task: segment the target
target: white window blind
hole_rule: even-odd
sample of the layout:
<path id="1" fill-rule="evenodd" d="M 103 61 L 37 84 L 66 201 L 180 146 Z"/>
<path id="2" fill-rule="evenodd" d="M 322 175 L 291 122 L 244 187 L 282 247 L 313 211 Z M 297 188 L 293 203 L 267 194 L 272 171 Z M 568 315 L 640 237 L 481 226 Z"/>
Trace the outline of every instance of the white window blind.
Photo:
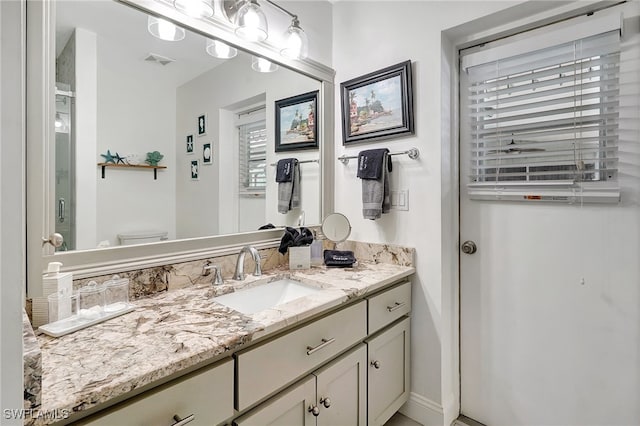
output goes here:
<path id="1" fill-rule="evenodd" d="M 620 44 L 618 30 L 606 33 L 494 60 L 464 69 L 466 75 L 461 80 L 461 95 L 468 97 L 471 149 L 471 158 L 468 194 L 473 199 L 575 201 L 616 202 L 620 199 L 617 181 L 618 153 L 618 116 Z"/>
<path id="2" fill-rule="evenodd" d="M 239 137 L 239 191 L 241 195 L 259 195 L 264 193 L 266 186 L 266 123 L 264 119 L 238 125 Z"/>

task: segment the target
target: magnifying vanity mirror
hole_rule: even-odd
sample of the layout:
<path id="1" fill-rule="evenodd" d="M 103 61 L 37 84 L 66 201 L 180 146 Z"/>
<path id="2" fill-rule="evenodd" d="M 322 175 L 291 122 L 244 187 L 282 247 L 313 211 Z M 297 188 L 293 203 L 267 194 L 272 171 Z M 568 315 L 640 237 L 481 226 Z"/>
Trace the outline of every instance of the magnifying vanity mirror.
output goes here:
<path id="1" fill-rule="evenodd" d="M 321 229 L 324 236 L 332 242 L 337 243 L 345 241 L 349 236 L 351 232 L 351 226 L 347 217 L 340 213 L 332 213 L 323 220 Z"/>
<path id="2" fill-rule="evenodd" d="M 255 240 L 271 238 L 269 231 L 258 231 L 262 225 L 296 226 L 302 216 L 308 225 L 318 224 L 328 204 L 323 189 L 327 176 L 326 154 L 331 144 L 333 71 L 310 60 L 298 61 L 278 58 L 276 50 L 265 43 L 252 44 L 238 39 L 230 29 L 229 22 L 191 18 L 178 13 L 163 1 L 89 1 L 57 0 L 38 5 L 37 28 L 28 33 L 32 40 L 44 36 L 50 43 L 33 49 L 28 61 L 28 74 L 42 75 L 48 84 L 31 83 L 31 101 L 40 100 L 44 107 L 33 107 L 30 145 L 40 136 L 44 146 L 28 147 L 27 160 L 32 169 L 42 160 L 42 170 L 29 190 L 43 193 L 29 197 L 31 229 L 42 235 L 28 235 L 28 240 L 57 232 L 65 238 L 60 248 L 31 244 L 28 256 L 39 258 L 29 270 L 30 282 L 36 281 L 43 265 L 56 256 L 67 265 L 80 265 L 88 259 L 93 265 L 131 258 L 132 252 L 123 245 L 153 242 L 135 253 L 139 256 L 157 256 Z M 317 102 L 314 106 L 303 103 L 285 123 L 284 135 L 317 125 L 317 146 L 310 149 L 287 149 L 287 142 L 276 134 L 276 101 L 305 94 L 316 94 Z M 277 160 L 296 157 L 300 163 L 300 207 L 283 214 L 278 212 L 278 184 L 274 181 Z M 164 29 L 165 36 L 179 34 L 178 41 L 168 41 L 152 35 L 151 21 L 162 15 L 183 27 Z M 280 64 L 275 72 L 261 73 L 251 68 L 257 57 Z M 157 169 L 149 168 L 148 156 L 157 151 L 161 156 Z M 223 56 L 214 40 L 228 43 Z M 215 242 L 220 235 L 230 236 L 221 243 Z M 56 31 L 47 30 L 46 19 Z"/>

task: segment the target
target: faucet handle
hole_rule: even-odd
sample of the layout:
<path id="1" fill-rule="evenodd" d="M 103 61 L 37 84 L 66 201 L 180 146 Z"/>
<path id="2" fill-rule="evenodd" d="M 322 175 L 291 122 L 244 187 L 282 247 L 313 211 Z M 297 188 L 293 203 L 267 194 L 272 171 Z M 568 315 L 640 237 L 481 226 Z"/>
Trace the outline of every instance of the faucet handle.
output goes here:
<path id="1" fill-rule="evenodd" d="M 214 268 L 215 272 L 214 278 L 212 282 L 212 285 L 218 285 L 223 284 L 223 280 L 221 274 L 221 269 L 219 265 L 205 265 L 203 269 L 203 273 L 205 276 L 209 273 L 208 271 Z"/>

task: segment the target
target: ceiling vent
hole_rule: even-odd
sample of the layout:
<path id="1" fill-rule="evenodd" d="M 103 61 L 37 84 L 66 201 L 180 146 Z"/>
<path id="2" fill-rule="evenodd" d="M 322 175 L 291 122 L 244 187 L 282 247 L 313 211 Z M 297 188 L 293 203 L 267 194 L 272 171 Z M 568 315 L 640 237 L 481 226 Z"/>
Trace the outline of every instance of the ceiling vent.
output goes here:
<path id="1" fill-rule="evenodd" d="M 153 53 L 149 53 L 147 57 L 144 60 L 148 62 L 154 62 L 164 66 L 176 61 L 174 59 L 160 55 Z"/>

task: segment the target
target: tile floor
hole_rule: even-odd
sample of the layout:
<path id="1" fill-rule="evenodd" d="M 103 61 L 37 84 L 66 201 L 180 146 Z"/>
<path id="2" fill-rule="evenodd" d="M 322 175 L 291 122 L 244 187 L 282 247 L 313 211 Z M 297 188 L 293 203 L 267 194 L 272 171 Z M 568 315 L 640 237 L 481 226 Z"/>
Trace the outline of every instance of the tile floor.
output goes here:
<path id="1" fill-rule="evenodd" d="M 385 425 L 386 426 L 422 426 L 422 425 L 403 415 L 399 413 L 395 413 L 389 420 Z"/>

